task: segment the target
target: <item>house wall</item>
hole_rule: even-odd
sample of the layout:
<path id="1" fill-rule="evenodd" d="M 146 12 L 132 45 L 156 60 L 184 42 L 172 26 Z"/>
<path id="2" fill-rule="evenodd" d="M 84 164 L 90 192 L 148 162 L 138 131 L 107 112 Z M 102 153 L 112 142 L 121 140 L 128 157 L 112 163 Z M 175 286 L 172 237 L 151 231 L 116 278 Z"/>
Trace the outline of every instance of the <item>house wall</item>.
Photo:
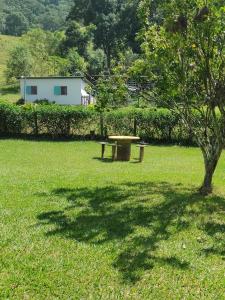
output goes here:
<path id="1" fill-rule="evenodd" d="M 26 95 L 26 102 L 34 102 L 35 100 L 46 99 L 50 101 L 54 101 L 59 104 L 70 105 L 81 105 L 81 89 L 87 84 L 80 78 L 58 78 L 50 79 L 45 78 L 41 79 L 37 79 L 33 78 L 34 79 L 20 79 L 21 98 L 24 98 L 24 93 L 26 90 L 26 86 L 37 86 L 37 95 Z M 54 95 L 54 86 L 67 86 L 67 95 Z"/>

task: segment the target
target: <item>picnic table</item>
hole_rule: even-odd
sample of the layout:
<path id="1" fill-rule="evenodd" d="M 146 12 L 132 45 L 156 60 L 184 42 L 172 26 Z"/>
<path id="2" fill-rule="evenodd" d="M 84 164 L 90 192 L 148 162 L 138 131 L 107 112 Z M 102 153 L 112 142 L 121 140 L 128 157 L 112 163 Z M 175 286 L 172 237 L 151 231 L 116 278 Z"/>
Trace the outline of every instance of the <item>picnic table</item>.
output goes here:
<path id="1" fill-rule="evenodd" d="M 141 139 L 139 137 L 131 136 L 109 136 L 109 140 L 115 141 L 117 144 L 117 152 L 116 159 L 119 161 L 130 161 L 131 151 L 131 145 L 132 141 L 137 141 Z"/>

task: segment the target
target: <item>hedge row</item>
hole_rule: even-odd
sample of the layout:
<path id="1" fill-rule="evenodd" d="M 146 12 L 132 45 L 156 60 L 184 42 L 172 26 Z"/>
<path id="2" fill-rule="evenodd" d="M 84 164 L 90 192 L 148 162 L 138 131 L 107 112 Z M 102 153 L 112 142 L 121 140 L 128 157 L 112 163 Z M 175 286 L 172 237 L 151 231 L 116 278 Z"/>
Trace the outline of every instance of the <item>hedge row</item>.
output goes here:
<path id="1" fill-rule="evenodd" d="M 86 109 L 82 107 L 63 106 L 55 105 L 26 105 L 20 106 L 4 103 L 0 103 L 0 134 L 3 135 L 18 134 L 41 135 L 46 135 L 54 137 L 60 136 L 81 135 L 86 135 L 92 128 L 96 124 L 98 116 L 96 112 L 92 109 Z"/>
<path id="2" fill-rule="evenodd" d="M 189 133 L 180 121 L 179 116 L 166 109 L 142 109 L 128 108 L 120 109 L 108 112 L 103 115 L 103 127 L 100 123 L 100 114 L 92 108 L 52 105 L 29 105 L 19 106 L 12 104 L 4 103 L 0 103 L 0 136 L 18 135 L 22 134 L 39 136 L 44 135 L 54 137 L 83 136 L 84 137 L 94 133 L 98 136 L 103 135 L 103 129 L 105 135 L 113 134 L 116 135 L 137 135 L 147 141 L 158 140 L 156 141 L 179 142 L 193 142 Z"/>

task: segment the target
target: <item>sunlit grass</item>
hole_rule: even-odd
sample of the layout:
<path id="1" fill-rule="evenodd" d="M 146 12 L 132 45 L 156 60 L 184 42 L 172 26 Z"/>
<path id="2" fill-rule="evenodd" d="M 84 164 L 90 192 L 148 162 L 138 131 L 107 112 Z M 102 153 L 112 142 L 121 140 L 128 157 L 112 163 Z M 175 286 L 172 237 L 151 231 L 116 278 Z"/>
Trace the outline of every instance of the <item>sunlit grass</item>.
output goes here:
<path id="1" fill-rule="evenodd" d="M 21 98 L 21 96 L 19 92 L 19 85 L 17 84 L 14 84 L 10 85 L 6 85 L 3 87 L 1 88 L 0 86 L 0 101 L 6 102 L 10 102 L 15 103 Z"/>
<path id="2" fill-rule="evenodd" d="M 7 299 L 167 299 L 223 299 L 225 290 L 225 216 L 225 153 L 221 159 L 215 177 L 215 193 L 205 199 L 195 193 L 203 178 L 203 164 L 200 151 L 196 148 L 153 146 L 146 148 L 145 162 L 141 164 L 137 163 L 138 151 L 137 147 L 132 147 L 132 161 L 123 163 L 117 162 L 111 163 L 109 159 L 104 162 L 98 159 L 100 155 L 100 145 L 93 142 L 36 142 L 9 140 L 1 140 L 0 148 L 0 298 Z M 107 158 L 111 158 L 108 148 Z"/>

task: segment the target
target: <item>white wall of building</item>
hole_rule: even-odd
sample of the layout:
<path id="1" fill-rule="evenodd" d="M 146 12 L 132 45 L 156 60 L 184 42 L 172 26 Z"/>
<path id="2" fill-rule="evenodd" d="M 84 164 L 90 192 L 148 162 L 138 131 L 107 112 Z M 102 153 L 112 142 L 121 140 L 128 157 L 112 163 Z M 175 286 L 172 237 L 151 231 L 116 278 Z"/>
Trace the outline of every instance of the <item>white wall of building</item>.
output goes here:
<path id="1" fill-rule="evenodd" d="M 87 85 L 85 81 L 81 78 L 28 78 L 26 79 L 21 77 L 20 82 L 21 96 L 24 100 L 25 91 L 27 86 L 37 86 L 37 95 L 30 95 L 26 94 L 25 98 L 26 102 L 33 102 L 36 100 L 46 99 L 52 102 L 56 102 L 57 104 L 68 105 L 81 105 L 82 90 L 84 90 L 86 85 Z M 67 86 L 67 95 L 54 95 L 54 86 Z"/>

